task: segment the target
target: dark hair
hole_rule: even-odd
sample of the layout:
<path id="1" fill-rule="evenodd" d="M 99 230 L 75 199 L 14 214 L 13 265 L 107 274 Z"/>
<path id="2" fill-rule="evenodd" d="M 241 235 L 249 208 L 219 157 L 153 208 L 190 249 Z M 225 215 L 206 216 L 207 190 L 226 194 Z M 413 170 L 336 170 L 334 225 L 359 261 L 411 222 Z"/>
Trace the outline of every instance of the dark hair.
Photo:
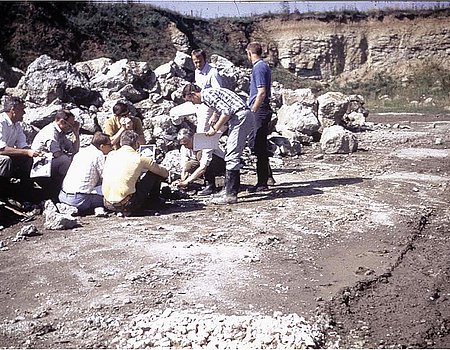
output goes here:
<path id="1" fill-rule="evenodd" d="M 113 109 L 113 113 L 116 115 L 119 115 L 124 114 L 124 113 L 129 111 L 129 108 L 127 104 L 123 102 L 118 102 L 114 105 Z"/>
<path id="2" fill-rule="evenodd" d="M 24 105 L 24 102 L 22 98 L 15 96 L 6 96 L 5 98 L 4 107 L 4 111 L 7 112 L 11 111 L 12 108 L 14 108 L 19 105 Z"/>
<path id="3" fill-rule="evenodd" d="M 106 134 L 99 131 L 97 131 L 93 136 L 91 142 L 92 145 L 99 149 L 102 144 L 106 145 L 111 143 L 109 135 Z"/>
<path id="4" fill-rule="evenodd" d="M 75 118 L 73 114 L 68 110 L 64 109 L 61 109 L 53 113 L 54 115 L 54 120 L 57 121 L 62 120 L 60 119 L 66 120 L 70 118 L 71 117 Z"/>
<path id="5" fill-rule="evenodd" d="M 191 52 L 191 56 L 197 56 L 195 57 L 202 56 L 206 62 L 206 52 L 204 50 L 200 49 L 196 49 Z"/>
<path id="6" fill-rule="evenodd" d="M 198 86 L 194 84 L 188 84 L 183 88 L 182 95 L 184 99 L 185 97 L 190 95 L 194 92 L 200 92 L 201 90 L 202 89 Z"/>
<path id="7" fill-rule="evenodd" d="M 122 146 L 126 146 L 124 145 L 130 146 L 134 148 L 137 148 L 138 141 L 139 135 L 135 132 L 131 130 L 126 130 L 121 134 L 120 139 L 120 145 Z"/>
<path id="8" fill-rule="evenodd" d="M 260 43 L 258 42 L 252 42 L 248 44 L 246 49 L 251 53 L 260 56 L 262 55 L 262 47 Z"/>
<path id="9" fill-rule="evenodd" d="M 189 139 L 189 140 L 193 139 L 194 133 L 191 129 L 185 128 L 183 128 L 179 130 L 177 136 L 177 140 L 180 141 L 184 139 Z"/>

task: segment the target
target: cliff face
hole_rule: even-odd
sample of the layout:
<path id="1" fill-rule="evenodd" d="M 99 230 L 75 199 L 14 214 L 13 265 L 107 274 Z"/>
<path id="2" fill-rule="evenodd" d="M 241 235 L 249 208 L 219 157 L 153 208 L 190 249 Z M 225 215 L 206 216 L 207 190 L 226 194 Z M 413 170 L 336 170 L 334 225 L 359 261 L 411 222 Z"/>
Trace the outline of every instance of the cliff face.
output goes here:
<path id="1" fill-rule="evenodd" d="M 248 64 L 245 53 L 245 48 L 249 41 L 256 40 L 265 43 L 267 54 L 274 65 L 280 65 L 303 77 L 313 77 L 326 80 L 338 77 L 344 79 L 351 77 L 358 79 L 381 70 L 397 75 L 403 74 L 409 65 L 430 63 L 437 64 L 443 68 L 450 68 L 450 8 L 424 11 L 398 12 L 311 14 L 270 15 L 245 18 L 206 20 L 183 16 L 142 4 L 79 2 L 1 2 L 0 7 L 0 54 L 9 64 L 23 69 L 43 53 L 56 59 L 69 61 L 73 63 L 105 56 L 116 61 L 124 58 L 148 62 L 154 68 L 174 58 L 177 49 L 188 53 L 194 48 L 203 48 L 209 53 L 222 55 L 237 65 Z"/>
<path id="2" fill-rule="evenodd" d="M 274 64 L 279 64 L 301 76 L 327 79 L 351 73 L 360 75 L 378 71 L 390 72 L 394 75 L 401 74 L 403 70 L 412 65 L 431 62 L 436 63 L 446 68 L 450 68 L 450 19 L 448 15 L 432 17 L 412 16 L 408 17 L 386 16 L 344 23 L 335 20 L 326 22 L 312 18 L 301 20 L 293 20 L 271 19 L 258 22 L 253 36 L 264 37 L 264 41 L 267 45 L 270 58 Z"/>

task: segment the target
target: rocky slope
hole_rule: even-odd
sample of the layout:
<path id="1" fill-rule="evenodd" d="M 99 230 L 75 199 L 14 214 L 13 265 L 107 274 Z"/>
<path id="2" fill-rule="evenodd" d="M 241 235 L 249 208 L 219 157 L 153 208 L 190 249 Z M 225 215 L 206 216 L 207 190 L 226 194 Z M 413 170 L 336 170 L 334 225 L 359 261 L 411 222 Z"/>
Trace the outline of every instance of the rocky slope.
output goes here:
<path id="1" fill-rule="evenodd" d="M 245 45 L 252 40 L 260 40 L 266 44 L 268 55 L 273 63 L 288 69 L 300 76 L 328 79 L 353 72 L 366 74 L 381 70 L 396 74 L 404 74 L 407 66 L 432 62 L 449 69 L 450 37 L 449 21 L 450 7 L 423 11 L 400 12 L 346 13 L 271 15 L 249 18 L 205 20 L 182 16 L 146 5 L 126 4 L 51 3 L 2 3 L 1 7 L 0 52 L 10 64 L 24 68 L 38 56 L 45 53 L 56 59 L 74 62 L 109 56 L 114 60 L 125 58 L 149 62 L 155 67 L 173 57 L 175 51 L 189 51 L 198 46 L 228 58 L 238 65 L 245 64 Z"/>

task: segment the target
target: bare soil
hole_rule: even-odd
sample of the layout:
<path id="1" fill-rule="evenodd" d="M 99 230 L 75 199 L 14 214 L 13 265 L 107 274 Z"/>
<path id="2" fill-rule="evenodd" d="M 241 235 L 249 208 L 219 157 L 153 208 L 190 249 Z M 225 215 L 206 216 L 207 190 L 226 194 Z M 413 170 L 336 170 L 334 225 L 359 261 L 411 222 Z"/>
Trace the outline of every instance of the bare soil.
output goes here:
<path id="1" fill-rule="evenodd" d="M 12 225 L 0 231 L 0 240 L 6 246 L 0 252 L 0 348 L 77 348 L 114 347 L 112 340 L 138 314 L 169 308 L 197 313 L 203 310 L 226 315 L 295 313 L 322 327 L 323 337 L 317 340 L 316 347 L 367 348 L 450 348 L 450 187 L 450 117 L 417 115 L 372 115 L 370 120 L 376 123 L 373 131 L 359 132 L 359 151 L 349 155 L 325 155 L 320 160 L 318 144 L 307 146 L 299 158 L 282 158 L 283 165 L 273 171 L 277 184 L 265 193 L 249 194 L 243 189 L 255 181 L 254 169 L 250 164 L 244 169 L 238 205 L 212 206 L 200 197 L 175 201 L 169 208 L 140 217 L 118 218 L 81 217 L 81 227 L 65 231 L 45 231 L 41 215 L 31 222 Z M 20 228 L 33 223 L 42 234 L 22 241 L 13 240 Z"/>

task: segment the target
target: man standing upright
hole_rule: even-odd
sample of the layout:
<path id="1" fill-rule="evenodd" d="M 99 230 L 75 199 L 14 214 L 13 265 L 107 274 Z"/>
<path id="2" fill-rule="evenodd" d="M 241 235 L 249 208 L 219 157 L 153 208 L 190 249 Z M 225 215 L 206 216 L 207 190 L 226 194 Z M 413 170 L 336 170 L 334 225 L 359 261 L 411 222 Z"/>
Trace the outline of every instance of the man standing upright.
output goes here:
<path id="1" fill-rule="evenodd" d="M 222 87 L 222 81 L 220 76 L 216 68 L 211 67 L 206 61 L 206 51 L 199 49 L 192 51 L 191 56 L 193 62 L 196 68 L 195 73 L 195 84 L 202 89 L 214 88 L 218 88 Z M 207 132 L 209 129 L 209 119 L 215 111 L 204 104 L 197 105 L 197 132 Z"/>
<path id="2" fill-rule="evenodd" d="M 250 91 L 248 103 L 254 116 L 254 149 L 257 159 L 257 181 L 256 185 L 250 188 L 248 192 L 256 192 L 268 190 L 268 181 L 270 172 L 267 135 L 269 131 L 268 128 L 272 113 L 269 101 L 271 94 L 271 79 L 272 75 L 271 70 L 267 63 L 262 60 L 262 47 L 260 43 L 256 42 L 252 42 L 247 45 L 247 55 L 248 59 L 252 64 L 252 70 L 250 86 Z"/>

